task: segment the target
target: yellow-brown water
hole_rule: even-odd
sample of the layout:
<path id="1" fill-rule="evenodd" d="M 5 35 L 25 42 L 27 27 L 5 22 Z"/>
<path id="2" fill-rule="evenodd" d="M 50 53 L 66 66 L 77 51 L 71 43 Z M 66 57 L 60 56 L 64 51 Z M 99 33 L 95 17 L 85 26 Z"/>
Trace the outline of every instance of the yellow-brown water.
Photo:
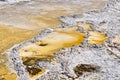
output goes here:
<path id="1" fill-rule="evenodd" d="M 74 31 L 62 32 L 64 31 L 61 31 L 57 32 L 53 32 L 49 34 L 45 40 L 36 42 L 34 43 L 30 43 L 32 44 L 27 45 L 21 49 L 20 50 L 20 54 L 18 54 L 22 57 L 39 57 L 43 55 L 48 55 L 52 52 L 59 50 L 60 48 L 67 47 L 71 47 L 72 45 L 76 45 L 81 43 L 84 39 L 84 35 L 85 34 Z"/>
<path id="2" fill-rule="evenodd" d="M 89 34 L 88 43 L 93 44 L 103 44 L 107 38 L 105 35 L 105 34 L 102 33 L 97 31 L 90 31 Z"/>
<path id="3" fill-rule="evenodd" d="M 103 44 L 107 38 L 108 37 L 104 34 L 100 32 L 96 31 L 89 31 L 89 30 L 92 25 L 93 24 L 87 23 L 78 22 L 77 26 L 80 27 L 82 27 L 84 29 L 85 33 L 88 32 L 89 33 L 88 42 L 90 44 Z"/>
<path id="4" fill-rule="evenodd" d="M 8 57 L 4 54 L 0 54 L 0 80 L 16 80 L 17 78 L 17 76 L 14 72 L 13 74 L 13 70 L 11 73 L 10 67 L 12 70 L 12 66 L 7 66 L 8 61 Z"/>
<path id="5" fill-rule="evenodd" d="M 75 3 L 71 3 L 70 1 L 66 3 L 62 3 L 62 4 L 58 2 L 54 2 L 55 1 L 53 0 L 53 3 L 52 1 L 40 1 L 42 2 L 37 1 L 33 1 L 32 4 L 28 2 L 29 3 L 22 3 L 15 5 L 9 5 L 0 10 L 0 25 L 1 23 L 0 30 L 0 53 L 4 52 L 6 50 L 15 44 L 21 42 L 25 40 L 27 40 L 34 36 L 35 34 L 40 32 L 43 29 L 50 27 L 54 27 L 60 24 L 59 20 L 57 18 L 61 16 L 65 16 L 70 14 L 86 12 L 86 11 L 94 9 L 99 9 L 105 6 L 106 2 L 107 1 L 97 1 L 99 2 L 93 1 L 88 1 L 88 3 L 90 4 L 84 6 L 82 3 L 82 5 Z M 11 26 L 6 26 L 9 25 Z M 22 35 L 25 34 L 24 36 Z M 87 2 L 85 3 L 87 4 Z M 14 28 L 11 28 L 12 27 Z M 16 27 L 18 28 L 15 28 Z M 20 29 L 21 28 L 23 29 Z"/>
<path id="6" fill-rule="evenodd" d="M 91 4 L 87 6 L 86 4 L 84 7 L 79 4 L 67 3 L 65 3 L 61 5 L 61 3 L 57 3 L 41 2 L 34 2 L 29 6 L 19 3 L 21 4 L 13 5 L 9 5 L 0 10 L 0 47 L 0 80 L 3 78 L 5 79 L 3 80 L 16 80 L 16 75 L 10 73 L 10 72 L 5 64 L 8 62 L 7 57 L 8 56 L 4 56 L 2 53 L 11 47 L 15 44 L 17 44 L 25 40 L 27 40 L 31 38 L 41 31 L 41 30 L 49 27 L 53 27 L 59 25 L 60 23 L 57 17 L 71 14 L 84 12 L 89 10 L 102 8 L 105 4 L 107 2 L 102 1 L 100 2 L 89 2 L 93 4 Z M 59 35 L 63 37 L 63 35 L 68 37 L 69 35 L 68 42 L 66 40 L 64 45 L 59 41 L 61 45 L 57 45 L 57 41 L 53 42 L 55 40 L 48 41 L 46 38 L 46 40 L 41 42 L 41 41 L 34 43 L 35 45 L 44 44 L 49 43 L 49 44 L 45 46 L 47 47 L 43 46 L 44 48 L 39 49 L 37 47 L 36 50 L 38 50 L 38 52 L 42 51 L 42 53 L 52 52 L 53 51 L 58 50 L 58 48 L 64 47 L 72 46 L 74 42 L 74 45 L 77 44 L 76 40 L 75 38 L 79 37 L 74 35 L 78 34 L 79 33 L 73 32 L 71 34 L 69 33 L 59 32 L 59 29 L 58 32 L 55 32 L 54 35 Z M 50 58 L 55 56 L 51 54 L 52 55 L 47 55 L 47 59 L 49 56 Z M 52 50 L 47 49 L 47 51 L 44 51 L 45 48 L 51 48 Z M 52 46 L 58 46 L 59 47 L 54 47 Z M 73 39 L 73 43 L 72 41 L 71 39 Z M 42 57 L 43 59 L 43 55 L 41 55 Z M 75 36 L 74 39 L 73 36 Z M 70 42 L 69 40 L 70 37 Z M 35 50 L 30 50 L 33 51 Z M 45 55 L 44 57 L 46 57 Z M 11 74 L 11 78 L 10 76 Z M 44 50 L 41 50 L 42 49 Z"/>
<path id="7" fill-rule="evenodd" d="M 25 39 L 30 39 L 38 33 L 30 30 L 25 30 L 17 28 L 16 28 L 9 26 L 4 25 L 0 25 L 0 53 L 1 53 L 13 46 L 14 44 L 18 44 L 19 43 L 22 41 L 27 40 Z"/>
<path id="8" fill-rule="evenodd" d="M 19 51 L 20 54 L 19 54 L 23 59 L 23 61 L 26 66 L 33 65 L 34 65 L 36 61 L 44 58 L 49 59 L 49 58 L 53 58 L 56 56 L 51 53 L 57 51 L 60 49 L 64 47 L 70 47 L 74 45 L 81 44 L 84 39 L 84 34 L 82 33 L 76 32 L 74 28 L 70 29 L 67 28 L 67 30 L 64 29 L 64 31 L 60 30 L 56 30 L 56 31 L 51 33 L 47 36 L 45 40 L 38 41 L 34 43 L 31 43 L 21 48 Z"/>
<path id="9" fill-rule="evenodd" d="M 10 72 L 6 66 L 1 65 L 0 68 L 0 80 L 16 80 L 17 79 L 17 75 L 13 73 L 10 73 Z"/>
<path id="10" fill-rule="evenodd" d="M 3 52 L 11 47 L 15 44 L 20 43 L 20 42 L 25 40 L 28 39 L 29 39 L 36 35 L 37 32 L 29 31 L 30 30 L 25 30 L 17 28 L 15 28 L 8 26 L 4 25 L 0 25 L 0 80 L 16 80 L 17 76 L 17 75 L 10 72 L 9 67 L 11 66 L 7 66 L 8 61 L 8 57 L 3 53 L 1 52 Z"/>

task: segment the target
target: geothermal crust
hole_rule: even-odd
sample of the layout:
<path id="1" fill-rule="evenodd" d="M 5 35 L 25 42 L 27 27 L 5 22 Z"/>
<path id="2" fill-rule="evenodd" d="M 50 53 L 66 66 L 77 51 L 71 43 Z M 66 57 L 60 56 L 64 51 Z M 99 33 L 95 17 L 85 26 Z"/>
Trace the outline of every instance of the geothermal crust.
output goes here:
<path id="1" fill-rule="evenodd" d="M 76 14 L 65 16 L 58 17 L 62 24 L 54 28 L 45 29 L 36 36 L 30 40 L 17 44 L 10 49 L 7 53 L 8 54 L 10 63 L 14 65 L 14 71 L 15 69 L 17 76 L 18 74 L 18 80 L 45 80 L 120 80 L 120 34 L 120 1 L 118 0 L 109 0 L 107 5 L 102 9 L 89 11 L 81 14 Z M 51 54 L 55 56 L 55 57 L 50 58 L 46 57 L 39 59 L 33 58 L 35 57 L 28 59 L 35 61 L 34 63 L 29 65 L 30 64 L 25 63 L 23 58 L 19 55 L 21 53 L 18 51 L 29 44 L 32 44 L 38 41 L 45 40 L 48 35 L 52 33 L 57 29 L 61 29 L 61 31 L 65 33 L 64 28 L 68 29 L 69 28 L 75 28 L 76 32 L 79 32 L 84 34 L 85 36 L 83 41 L 82 44 L 72 45 L 72 47 L 63 47 L 56 51 L 51 53 Z M 90 39 L 94 39 L 93 37 L 89 38 L 92 33 L 89 32 L 93 32 L 96 31 L 98 32 L 92 34 L 96 34 L 99 32 L 105 34 L 104 36 L 108 37 L 104 39 L 106 41 L 101 44 L 92 44 L 88 43 Z M 45 71 L 39 75 L 40 74 L 35 73 L 33 76 L 37 74 L 37 77 L 31 77 L 28 68 L 32 68 L 30 67 L 37 69 L 42 69 L 42 67 Z M 88 30 L 86 30 L 80 26 L 77 26 L 79 22 L 87 24 L 92 24 Z M 102 41 L 98 39 L 97 37 L 96 42 L 97 40 Z M 45 44 L 41 45 L 45 47 Z"/>

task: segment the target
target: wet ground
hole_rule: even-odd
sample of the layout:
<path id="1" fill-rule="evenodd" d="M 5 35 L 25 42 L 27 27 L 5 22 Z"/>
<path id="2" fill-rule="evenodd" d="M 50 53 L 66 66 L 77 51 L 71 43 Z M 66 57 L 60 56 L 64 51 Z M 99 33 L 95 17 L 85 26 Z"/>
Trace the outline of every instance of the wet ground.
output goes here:
<path id="1" fill-rule="evenodd" d="M 75 2 L 74 0 L 72 1 L 55 1 L 53 0 L 49 1 L 33 0 L 35 1 L 25 2 L 21 2 L 13 4 L 8 4 L 2 5 L 2 7 L 0 9 L 0 46 L 0 57 L 3 57 L 1 58 L 0 59 L 0 71 L 1 71 L 0 75 L 0 79 L 2 79 L 9 80 L 10 78 L 13 80 L 17 79 L 16 78 L 16 77 L 13 73 L 13 77 L 8 77 L 12 72 L 10 74 L 10 69 L 9 71 L 6 67 L 7 60 L 8 61 L 6 56 L 3 54 L 2 53 L 11 47 L 15 44 L 16 44 L 29 39 L 36 35 L 38 33 L 42 30 L 46 28 L 59 26 L 60 22 L 58 19 L 58 17 L 67 15 L 71 14 L 75 14 L 85 12 L 89 10 L 98 9 L 103 8 L 106 3 L 106 1 L 92 0 L 81 1 Z M 70 38 L 72 43 L 73 42 L 77 40 L 76 39 L 75 40 L 73 36 L 72 38 L 73 38 L 72 40 L 70 35 L 75 36 L 72 34 L 67 33 L 63 33 L 69 38 L 66 39 L 68 39 Z M 51 42 L 46 42 L 51 44 L 53 45 L 57 45 L 52 43 L 54 42 L 51 39 Z M 54 33 L 56 34 L 51 34 L 54 35 L 59 35 L 59 33 Z M 59 39 L 61 38 L 57 38 L 58 42 L 55 43 L 59 43 Z M 60 36 L 64 37 L 62 32 L 62 36 L 60 33 Z M 49 45 L 48 48 L 51 48 Z M 91 38 L 89 39 L 94 39 L 92 38 Z M 6 73 L 1 73 L 4 72 Z M 66 40 L 65 42 L 67 42 Z M 58 47 L 57 49 L 59 49 Z M 76 33 L 75 34 L 76 36 Z M 61 46 L 60 47 L 61 49 Z M 49 49 L 48 50 L 49 52 Z"/>
<path id="2" fill-rule="evenodd" d="M 102 8 L 105 4 L 107 2 L 103 1 L 93 1 L 95 0 L 90 1 L 86 1 L 78 2 L 78 3 L 70 1 L 62 2 L 63 1 L 58 2 L 53 0 L 51 1 L 41 1 L 37 0 L 35 1 L 25 2 L 21 2 L 16 4 L 8 5 L 4 6 L 4 8 L 0 9 L 0 24 L 4 26 L 0 26 L 0 28 L 5 28 L 4 31 L 7 34 L 12 34 L 12 31 L 17 31 L 17 29 L 21 28 L 21 32 L 22 30 L 25 31 L 22 29 L 27 29 L 26 31 L 27 33 L 27 30 L 32 30 L 31 33 L 28 33 L 29 36 L 32 37 L 34 36 L 32 32 L 33 30 L 35 33 L 35 34 L 44 29 L 45 28 L 51 27 L 55 27 L 60 24 L 58 17 L 67 15 L 69 14 L 86 12 L 86 11 L 94 9 L 98 9 Z M 10 48 L 11 47 L 7 47 L 6 43 L 0 41 L 5 47 L 3 48 L 6 49 Z M 11 46 L 18 42 L 13 42 L 15 43 L 9 43 Z M 2 37 L 2 41 L 4 38 L 7 42 L 7 40 L 4 35 L 4 37 Z M 3 29 L 0 29 L 1 30 L 1 34 L 4 34 L 3 31 Z M 7 32 L 6 27 L 11 33 Z M 11 29 L 9 29 L 9 27 L 13 27 L 11 32 Z M 0 50 L 0 52 L 6 51 L 4 50 Z M 14 35 L 12 35 L 7 36 L 10 37 Z M 19 39 L 19 36 L 15 36 Z M 26 41 L 28 39 L 30 39 L 26 37 Z M 22 35 L 23 34 L 19 35 L 22 36 Z M 0 37 L 3 36 L 3 35 L 0 36 Z"/>

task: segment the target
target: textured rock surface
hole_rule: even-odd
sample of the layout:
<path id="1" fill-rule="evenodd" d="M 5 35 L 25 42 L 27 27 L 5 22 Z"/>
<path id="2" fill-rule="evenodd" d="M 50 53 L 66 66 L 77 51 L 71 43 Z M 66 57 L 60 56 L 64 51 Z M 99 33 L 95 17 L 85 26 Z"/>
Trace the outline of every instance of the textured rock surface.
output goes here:
<path id="1" fill-rule="evenodd" d="M 47 71 L 41 75 L 38 79 L 39 80 L 120 80 L 120 45 L 118 39 L 119 41 L 120 37 L 119 38 L 120 30 L 120 1 L 118 0 L 109 0 L 108 3 L 104 9 L 98 10 L 89 11 L 85 13 L 72 15 L 67 16 L 63 16 L 59 18 L 62 23 L 61 25 L 56 28 L 62 28 L 70 26 L 74 27 L 78 25 L 76 24 L 79 22 L 89 23 L 93 24 L 91 28 L 88 31 L 88 32 L 84 32 L 82 29 L 78 29 L 76 30 L 81 32 L 81 31 L 86 34 L 86 38 L 82 45 L 77 45 L 70 48 L 63 48 L 58 51 L 53 53 L 53 54 L 57 56 L 53 59 L 56 63 L 49 61 L 44 60 L 38 61 L 34 65 L 40 68 L 45 68 Z M 35 37 L 33 39 L 23 42 L 22 43 L 15 46 L 8 51 L 8 54 L 10 58 L 10 62 L 14 64 L 14 68 L 16 71 L 19 77 L 18 76 L 18 80 L 30 80 L 29 72 L 25 70 L 26 66 L 23 63 L 23 62 L 19 54 L 18 50 L 24 46 L 28 45 L 27 44 L 35 42 L 39 40 L 43 40 L 47 35 L 54 31 L 54 29 L 47 29 L 43 31 Z M 103 33 L 107 35 L 108 38 L 107 39 L 105 43 L 100 45 L 94 44 L 88 44 L 87 41 L 88 36 L 89 36 L 89 31 L 94 31 L 96 30 Z M 116 39 L 118 40 L 114 40 L 115 39 Z"/>

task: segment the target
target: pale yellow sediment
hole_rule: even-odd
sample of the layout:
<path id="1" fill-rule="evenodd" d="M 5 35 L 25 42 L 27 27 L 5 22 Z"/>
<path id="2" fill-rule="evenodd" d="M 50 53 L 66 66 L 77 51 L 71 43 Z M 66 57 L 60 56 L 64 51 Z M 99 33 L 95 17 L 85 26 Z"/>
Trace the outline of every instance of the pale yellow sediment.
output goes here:
<path id="1" fill-rule="evenodd" d="M 103 44 L 107 38 L 105 35 L 105 34 L 102 33 L 97 31 L 91 31 L 89 32 L 88 43 L 91 44 Z"/>
<path id="2" fill-rule="evenodd" d="M 0 25 L 0 80 L 16 80 L 17 76 L 16 74 L 10 72 L 9 68 L 10 66 L 5 65 L 8 63 L 8 59 L 6 55 L 5 57 L 5 54 L 2 53 L 11 47 L 15 44 L 20 43 L 20 42 L 25 40 L 28 39 L 32 38 L 32 36 L 36 35 L 36 32 L 31 31 L 29 30 L 25 30 L 17 28 L 12 27 L 10 26 L 4 25 Z"/>
<path id="3" fill-rule="evenodd" d="M 89 23 L 78 22 L 77 25 L 79 27 L 81 27 L 85 30 L 83 31 L 88 31 L 92 25 L 93 24 Z"/>
<path id="4" fill-rule="evenodd" d="M 51 53 L 52 52 L 59 50 L 60 48 L 67 47 L 71 47 L 72 45 L 76 45 L 81 43 L 84 39 L 84 35 L 85 34 L 74 31 L 65 32 L 61 31 L 57 31 L 59 32 L 53 32 L 48 35 L 45 40 L 36 42 L 34 43 L 30 43 L 32 44 L 27 45 L 18 51 L 20 51 L 20 54 L 19 55 L 23 57 L 31 57 L 35 56 L 33 57 L 38 57 L 43 55 L 47 55 Z M 45 44 L 45 46 L 40 46 L 41 44 Z"/>
<path id="5" fill-rule="evenodd" d="M 54 58 L 56 56 L 52 54 L 53 52 L 57 51 L 62 48 L 65 47 L 72 47 L 70 46 L 81 44 L 84 39 L 84 34 L 82 33 L 76 32 L 74 28 L 68 28 L 70 29 L 66 28 L 68 29 L 54 30 L 56 31 L 51 33 L 43 40 L 41 40 L 34 43 L 31 43 L 21 48 L 19 51 L 20 54 L 19 54 L 23 59 L 23 62 L 27 65 L 26 66 L 30 64 L 34 64 L 34 62 L 35 64 L 34 59 L 36 61 L 37 58 L 39 61 L 40 57 L 41 59 L 44 58 L 48 59 L 50 57 Z M 39 77 L 41 75 L 42 71 L 41 70 L 40 74 L 34 75 L 31 76 L 31 79 Z M 33 59 L 33 61 L 29 62 L 31 61 L 27 62 L 27 61 L 31 58 L 32 59 Z M 44 74 L 44 69 L 43 72 Z M 24 61 L 26 61 L 25 63 Z"/>
<path id="6" fill-rule="evenodd" d="M 7 66 L 3 65 L 1 65 L 0 68 L 0 80 L 16 80 L 17 79 L 17 75 L 14 73 L 10 72 L 10 71 Z"/>

